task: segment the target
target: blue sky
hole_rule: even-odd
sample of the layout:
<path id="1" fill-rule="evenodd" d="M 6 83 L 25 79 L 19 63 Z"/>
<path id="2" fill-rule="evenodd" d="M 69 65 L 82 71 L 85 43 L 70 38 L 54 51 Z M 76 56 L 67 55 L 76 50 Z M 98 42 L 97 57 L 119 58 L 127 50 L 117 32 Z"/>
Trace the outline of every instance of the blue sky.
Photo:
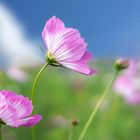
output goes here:
<path id="1" fill-rule="evenodd" d="M 82 35 L 85 39 L 88 44 L 89 50 L 93 53 L 95 57 L 108 57 L 106 58 L 122 56 L 139 57 L 140 51 L 140 0 L 22 0 L 3 0 L 3 3 L 7 5 L 16 15 L 19 20 L 24 24 L 27 30 L 30 37 L 40 39 L 41 41 L 41 33 L 45 23 L 47 19 L 54 15 L 60 18 L 65 22 L 66 26 L 73 27 L 79 29 Z"/>

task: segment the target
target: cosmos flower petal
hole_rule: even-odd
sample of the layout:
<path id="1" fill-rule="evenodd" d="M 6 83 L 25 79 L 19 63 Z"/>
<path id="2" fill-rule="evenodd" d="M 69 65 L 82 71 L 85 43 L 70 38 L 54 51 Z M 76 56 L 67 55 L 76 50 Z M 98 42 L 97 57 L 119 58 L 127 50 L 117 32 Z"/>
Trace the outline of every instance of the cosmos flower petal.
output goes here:
<path id="1" fill-rule="evenodd" d="M 0 119 L 5 123 L 7 124 L 5 125 L 8 125 L 12 127 L 17 127 L 18 125 L 19 118 L 18 117 L 17 112 L 15 108 L 9 105 L 7 105 L 7 109 L 6 107 L 2 114 L 0 114 Z"/>
<path id="2" fill-rule="evenodd" d="M 60 19 L 55 17 L 54 15 L 52 18 L 51 18 L 47 21 L 42 33 L 42 37 L 44 41 L 45 42 L 48 49 L 50 49 L 51 45 L 51 44 L 53 41 L 53 35 L 54 37 L 56 33 L 57 33 L 64 28 L 64 24 Z"/>
<path id="3" fill-rule="evenodd" d="M 10 105 L 16 108 L 17 112 L 18 112 L 18 116 L 21 118 L 23 118 L 28 116 L 32 113 L 33 105 L 32 107 L 32 102 L 23 96 L 21 95 L 17 95 L 13 92 L 9 91 L 3 91 L 5 90 L 1 91 L 4 95 L 6 95 L 7 100 L 9 104 Z"/>
<path id="4" fill-rule="evenodd" d="M 61 62 L 59 63 L 66 67 L 78 72 L 86 75 L 91 75 L 97 73 L 97 71 L 89 68 L 87 64 L 88 62 L 92 57 L 92 55 L 87 51 L 86 51 L 83 56 L 82 56 L 80 60 L 76 61 L 73 62 L 73 61 L 69 59 L 69 60 L 64 61 L 66 62 Z"/>
<path id="5" fill-rule="evenodd" d="M 0 108 L 0 117 L 2 115 L 5 110 L 7 110 L 8 106 L 6 105 L 2 106 Z"/>
<path id="6" fill-rule="evenodd" d="M 4 95 L 0 94 L 0 108 L 1 108 L 6 105 L 6 100 Z"/>
<path id="7" fill-rule="evenodd" d="M 47 33 L 54 34 L 58 32 L 62 29 L 64 28 L 64 24 L 60 19 L 55 17 L 54 15 L 53 17 L 49 19 L 46 23 L 46 25 L 44 29 L 45 29 L 49 32 Z M 45 33 L 45 32 L 44 31 L 44 33 Z"/>
<path id="8" fill-rule="evenodd" d="M 37 124 L 42 118 L 40 115 L 36 114 L 35 115 L 30 117 L 26 118 L 20 120 L 20 125 L 23 126 L 27 127 L 31 127 Z"/>
<path id="9" fill-rule="evenodd" d="M 91 75 L 96 73 L 96 71 L 89 68 L 86 64 L 82 64 L 77 62 L 73 63 L 67 62 L 61 62 L 62 65 L 77 72 L 87 75 Z"/>
<path id="10" fill-rule="evenodd" d="M 92 54 L 87 51 L 86 51 L 78 61 L 75 61 L 79 63 L 86 64 L 92 59 Z M 76 62 L 74 61 L 72 60 L 74 59 L 68 59 L 64 61 L 67 62 Z"/>
<path id="11" fill-rule="evenodd" d="M 89 62 L 92 58 L 93 57 L 91 53 L 87 51 L 86 51 L 82 57 L 79 61 L 81 61 L 81 63 L 85 63 L 85 64 Z"/>
<path id="12" fill-rule="evenodd" d="M 0 92 L 0 101 L 3 101 L 4 103 L 4 105 L 3 106 L 0 102 L 0 120 L 7 125 L 11 126 L 11 127 L 28 126 L 28 127 L 31 126 L 35 125 L 42 117 L 40 115 L 36 115 L 29 117 L 27 116 L 31 115 L 32 111 L 33 108 L 32 103 L 29 99 L 23 96 L 19 95 L 16 94 L 16 93 L 9 91 L 3 90 L 1 91 Z"/>
<path id="13" fill-rule="evenodd" d="M 58 62 L 59 61 L 64 61 L 72 58 L 74 62 L 75 61 L 76 61 L 80 59 L 85 52 L 86 50 L 87 44 L 85 43 L 83 38 L 81 38 L 79 31 L 74 29 L 66 29 L 64 30 L 69 30 L 68 32 L 64 32 L 63 35 L 59 34 L 59 36 L 56 36 L 60 38 L 56 40 L 58 41 L 56 42 L 55 42 L 53 46 L 54 47 L 53 51 L 51 48 L 51 51 Z"/>

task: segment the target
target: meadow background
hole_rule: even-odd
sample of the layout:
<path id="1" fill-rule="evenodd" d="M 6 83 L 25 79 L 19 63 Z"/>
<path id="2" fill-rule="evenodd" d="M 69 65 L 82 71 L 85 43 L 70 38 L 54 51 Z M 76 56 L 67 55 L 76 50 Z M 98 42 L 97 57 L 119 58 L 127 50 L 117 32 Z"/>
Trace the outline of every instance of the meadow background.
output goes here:
<path id="1" fill-rule="evenodd" d="M 83 76 L 67 70 L 60 68 L 49 67 L 42 75 L 39 81 L 38 85 L 36 89 L 36 99 L 35 112 L 40 114 L 43 116 L 43 120 L 36 126 L 36 139 L 43 140 L 68 140 L 69 134 L 72 129 L 71 120 L 76 117 L 80 122 L 76 128 L 73 140 L 77 139 L 86 121 L 90 114 L 92 109 L 96 104 L 104 89 L 108 83 L 113 73 L 114 68 L 113 65 L 113 61 L 106 62 L 106 61 L 101 60 L 96 63 L 96 68 L 100 69 L 100 74 L 95 75 L 90 77 Z M 86 135 L 84 139 L 87 140 L 136 140 L 140 140 L 140 132 L 139 134 L 140 126 L 140 114 L 139 105 L 132 106 L 127 104 L 122 97 L 116 94 L 111 90 L 100 108 Z M 15 82 L 3 75 L 1 75 L 1 85 L 5 88 L 22 94 L 30 98 L 32 84 L 33 80 L 38 69 L 33 70 L 27 70 L 29 75 L 27 82 L 23 83 Z M 31 140 L 31 128 L 27 128 L 21 127 L 17 129 L 13 129 L 8 127 L 3 127 L 3 135 L 6 140 L 10 139 L 11 140 Z"/>
<path id="2" fill-rule="evenodd" d="M 24 95 L 30 98 L 33 81 L 38 71 L 44 62 L 45 51 L 43 42 L 41 38 L 41 33 L 46 21 L 52 16 L 55 15 L 63 20 L 66 25 L 67 26 L 79 29 L 82 35 L 88 44 L 88 49 L 94 56 L 90 64 L 94 69 L 98 70 L 98 74 L 89 77 L 61 68 L 57 68 L 49 66 L 44 72 L 39 80 L 36 90 L 35 99 L 36 103 L 35 108 L 35 112 L 42 115 L 43 119 L 36 125 L 36 140 L 68 140 L 69 134 L 72 130 L 71 120 L 74 118 L 78 119 L 80 123 L 76 128 L 74 138 L 71 140 L 77 140 L 80 133 L 92 110 L 95 106 L 102 93 L 114 72 L 114 64 L 115 58 L 124 57 L 139 59 L 140 49 L 140 1 L 138 0 L 133 1 L 129 0 L 119 0 L 115 1 L 109 0 L 75 0 L 67 1 L 69 0 L 39 0 L 41 1 L 27 0 L 22 1 L 16 0 L 1 0 L 0 3 L 0 87 L 3 89 L 11 90 Z M 112 88 L 99 110 L 89 129 L 85 136 L 84 140 L 140 140 L 140 105 L 130 105 L 124 101 L 124 99 L 116 93 Z M 21 127 L 17 129 L 6 126 L 2 128 L 4 140 L 31 140 L 31 128 L 27 128 Z M 11 77 L 9 71 L 14 68 L 20 70 L 27 74 L 27 80 L 26 78 L 22 81 L 15 76 Z"/>

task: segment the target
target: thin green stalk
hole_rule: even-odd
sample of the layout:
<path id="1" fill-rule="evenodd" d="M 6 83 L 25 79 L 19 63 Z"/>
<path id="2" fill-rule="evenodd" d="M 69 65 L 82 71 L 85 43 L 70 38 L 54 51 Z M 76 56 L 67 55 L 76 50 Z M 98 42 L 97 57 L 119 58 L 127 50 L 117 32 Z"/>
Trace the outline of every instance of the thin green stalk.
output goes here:
<path id="1" fill-rule="evenodd" d="M 1 131 L 2 124 L 0 124 L 0 140 L 3 140 L 2 136 Z"/>
<path id="2" fill-rule="evenodd" d="M 90 125 L 98 110 L 104 99 L 112 85 L 117 76 L 118 72 L 117 69 L 111 80 L 107 87 L 105 89 L 102 95 L 97 103 L 97 104 L 93 110 L 89 118 L 82 131 L 78 139 L 79 140 L 83 140 L 83 136 L 84 137 L 86 133 L 88 128 L 89 128 Z"/>
<path id="3" fill-rule="evenodd" d="M 68 140 L 74 140 L 75 135 L 76 133 L 75 134 L 76 129 L 75 131 L 76 127 L 77 126 L 72 126 L 72 128 L 70 130 Z"/>
<path id="4" fill-rule="evenodd" d="M 72 125 L 72 127 L 69 131 L 68 138 L 68 140 L 72 140 L 72 139 L 73 131 L 72 133 L 73 129 L 72 131 L 73 127 Z"/>
<path id="5" fill-rule="evenodd" d="M 31 129 L 32 136 L 32 140 L 35 140 L 35 128 L 33 126 Z"/>
<path id="6" fill-rule="evenodd" d="M 35 88 L 39 79 L 39 78 L 41 75 L 41 74 L 45 69 L 48 65 L 48 63 L 46 63 L 40 70 L 36 76 L 34 80 L 34 83 L 33 84 L 31 98 L 33 106 L 35 103 Z M 35 140 L 35 129 L 36 128 L 32 127 L 32 140 Z"/>
<path id="7" fill-rule="evenodd" d="M 74 126 L 73 131 L 73 139 L 71 140 L 75 140 L 76 136 L 76 130 L 77 126 Z"/>
<path id="8" fill-rule="evenodd" d="M 32 87 L 32 91 L 31 98 L 33 106 L 34 104 L 35 100 L 34 102 L 35 98 L 34 100 L 35 96 L 34 98 L 35 94 L 35 88 L 37 84 L 38 80 L 41 75 L 41 74 L 45 69 L 48 65 L 48 63 L 46 63 L 40 70 L 36 76 L 34 80 L 34 82 Z"/>

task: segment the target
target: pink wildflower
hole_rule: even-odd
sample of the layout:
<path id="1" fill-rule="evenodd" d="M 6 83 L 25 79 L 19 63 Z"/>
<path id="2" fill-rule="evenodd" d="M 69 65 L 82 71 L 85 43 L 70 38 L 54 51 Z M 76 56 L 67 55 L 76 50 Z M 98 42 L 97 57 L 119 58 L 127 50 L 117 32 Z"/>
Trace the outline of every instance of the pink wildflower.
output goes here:
<path id="1" fill-rule="evenodd" d="M 47 53 L 47 62 L 51 65 L 57 65 L 61 66 L 66 67 L 73 70 L 83 74 L 88 75 L 94 74 L 97 72 L 94 70 L 89 68 L 88 64 L 87 64 L 92 57 L 92 56 L 87 50 L 87 45 L 84 40 L 81 36 L 78 30 L 71 28 L 66 28 L 64 24 L 60 19 L 54 16 L 47 21 L 42 33 L 42 36 L 48 50 Z"/>
<path id="2" fill-rule="evenodd" d="M 125 70 L 124 71 L 116 80 L 114 86 L 115 91 L 121 95 L 123 96 L 127 103 L 128 102 L 130 104 L 136 104 L 140 103 L 140 90 L 139 85 L 140 81 L 138 80 L 140 75 L 139 76 L 138 69 L 138 63 L 136 61 L 132 60 L 130 60 L 129 68 Z"/>
<path id="3" fill-rule="evenodd" d="M 0 122 L 4 124 L 8 125 L 12 127 L 16 127 L 23 126 L 29 127 L 33 126 L 39 122 L 42 117 L 41 116 L 37 114 L 29 117 L 29 115 L 31 115 L 33 108 L 32 103 L 29 99 L 17 94 L 10 91 L 7 91 L 3 90 L 1 91 L 0 92 Z"/>

